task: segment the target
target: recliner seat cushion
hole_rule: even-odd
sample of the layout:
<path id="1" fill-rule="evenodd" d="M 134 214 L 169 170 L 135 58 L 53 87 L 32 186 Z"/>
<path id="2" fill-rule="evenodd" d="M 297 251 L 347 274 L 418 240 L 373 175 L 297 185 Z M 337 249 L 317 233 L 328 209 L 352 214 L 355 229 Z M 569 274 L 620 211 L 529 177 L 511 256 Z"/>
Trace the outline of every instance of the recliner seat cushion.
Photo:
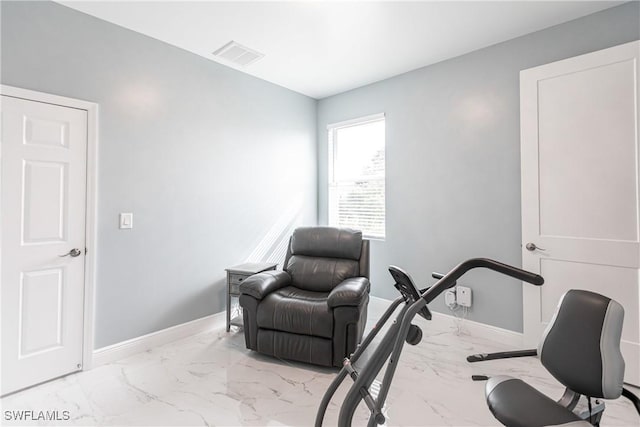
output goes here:
<path id="1" fill-rule="evenodd" d="M 328 292 L 314 292 L 296 288 L 291 286 L 277 290 L 266 296 L 258 306 L 257 313 L 257 323 L 259 328 L 281 331 L 302 335 L 330 338 L 333 336 L 333 327 L 334 323 L 333 314 L 327 303 Z"/>
<path id="2" fill-rule="evenodd" d="M 493 414 L 502 424 L 512 427 L 552 426 L 581 420 L 578 416 L 526 383 L 518 379 L 507 376 L 497 376 L 490 378 L 486 385 L 485 394 L 489 408 Z"/>
<path id="3" fill-rule="evenodd" d="M 334 258 L 323 258 L 311 257 L 303 255 L 292 255 L 285 270 L 291 275 L 292 285 L 299 288 L 311 291 L 320 292 L 328 292 L 346 279 L 359 276 L 359 262 L 354 260 Z"/>

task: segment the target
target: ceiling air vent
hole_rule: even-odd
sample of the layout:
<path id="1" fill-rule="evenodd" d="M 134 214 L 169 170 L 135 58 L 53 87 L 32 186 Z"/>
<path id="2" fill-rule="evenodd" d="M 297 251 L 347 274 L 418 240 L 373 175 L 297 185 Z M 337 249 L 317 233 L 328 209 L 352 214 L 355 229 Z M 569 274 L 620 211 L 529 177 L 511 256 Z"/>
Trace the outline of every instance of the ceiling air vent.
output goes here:
<path id="1" fill-rule="evenodd" d="M 248 48 L 234 41 L 231 41 L 212 53 L 213 55 L 237 66 L 244 67 L 264 57 L 264 54 L 258 52 Z"/>

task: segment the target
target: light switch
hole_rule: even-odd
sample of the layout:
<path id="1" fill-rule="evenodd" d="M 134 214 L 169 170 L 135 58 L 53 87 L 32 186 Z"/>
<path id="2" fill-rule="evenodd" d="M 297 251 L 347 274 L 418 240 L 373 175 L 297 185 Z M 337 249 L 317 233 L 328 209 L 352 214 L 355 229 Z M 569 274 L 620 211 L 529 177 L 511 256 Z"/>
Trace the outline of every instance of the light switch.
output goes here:
<path id="1" fill-rule="evenodd" d="M 120 213 L 120 229 L 132 229 L 133 227 L 133 214 L 131 213 Z"/>

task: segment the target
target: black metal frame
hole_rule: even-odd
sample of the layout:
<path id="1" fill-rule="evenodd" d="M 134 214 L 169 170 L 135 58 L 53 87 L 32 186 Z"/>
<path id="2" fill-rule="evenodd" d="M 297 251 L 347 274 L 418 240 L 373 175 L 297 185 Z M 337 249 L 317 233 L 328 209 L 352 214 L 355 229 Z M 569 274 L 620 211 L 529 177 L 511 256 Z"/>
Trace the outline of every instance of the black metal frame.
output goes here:
<path id="1" fill-rule="evenodd" d="M 526 350 L 518 350 L 505 352 L 487 353 L 479 353 L 468 356 L 466 360 L 471 363 L 493 360 L 511 358 L 526 357 L 537 356 L 537 349 L 528 349 Z"/>
<path id="2" fill-rule="evenodd" d="M 352 365 L 363 353 L 400 304 L 405 301 L 403 297 L 396 299 L 384 314 L 350 359 L 345 359 L 343 367 L 329 387 L 322 400 L 316 417 L 315 426 L 321 427 L 329 402 L 344 379 L 349 375 L 354 381 L 341 405 L 338 422 L 338 427 L 350 427 L 356 408 L 363 399 L 371 411 L 368 426 L 372 427 L 385 422 L 385 418 L 382 412 L 413 318 L 441 293 L 454 286 L 459 278 L 471 269 L 486 268 L 497 272 L 538 286 L 544 284 L 544 279 L 539 275 L 489 259 L 475 258 L 463 262 L 450 271 L 422 294 L 418 300 L 404 306 L 360 372 L 356 371 Z M 368 389 L 386 362 L 387 366 L 378 396 L 375 400 L 369 393 Z"/>
<path id="3" fill-rule="evenodd" d="M 640 416 L 640 399 L 633 393 L 628 389 L 623 387 L 622 394 L 625 398 L 629 399 L 634 406 Z"/>

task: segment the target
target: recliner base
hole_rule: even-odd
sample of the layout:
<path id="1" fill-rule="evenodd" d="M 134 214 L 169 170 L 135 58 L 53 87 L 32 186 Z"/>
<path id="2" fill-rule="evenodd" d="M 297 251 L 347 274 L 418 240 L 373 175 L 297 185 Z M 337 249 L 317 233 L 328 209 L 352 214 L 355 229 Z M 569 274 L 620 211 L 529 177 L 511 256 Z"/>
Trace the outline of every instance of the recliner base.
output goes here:
<path id="1" fill-rule="evenodd" d="M 264 329 L 258 329 L 257 336 L 257 346 L 256 350 L 261 353 L 279 358 L 314 364 L 324 366 L 332 366 L 332 340 L 320 337 L 303 335 L 287 332 Z"/>

